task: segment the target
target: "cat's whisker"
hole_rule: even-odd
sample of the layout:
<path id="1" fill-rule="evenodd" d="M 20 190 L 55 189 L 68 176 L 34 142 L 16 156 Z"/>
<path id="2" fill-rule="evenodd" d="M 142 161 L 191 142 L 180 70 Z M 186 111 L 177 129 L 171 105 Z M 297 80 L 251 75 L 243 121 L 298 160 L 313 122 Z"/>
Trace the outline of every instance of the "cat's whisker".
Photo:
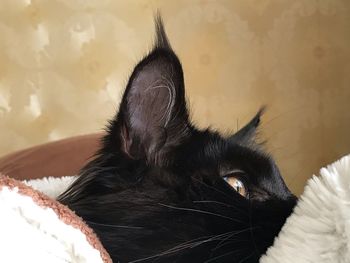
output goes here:
<path id="1" fill-rule="evenodd" d="M 205 200 L 199 200 L 197 201 L 193 201 L 193 203 L 210 203 L 222 205 L 229 207 L 235 207 L 235 206 L 227 204 L 228 203 L 218 202 L 220 201 Z"/>
<path id="2" fill-rule="evenodd" d="M 254 251 L 257 253 L 259 253 L 259 251 L 256 244 L 253 231 L 252 230 L 254 229 L 252 222 L 252 203 L 250 203 L 249 208 L 249 218 L 250 230 L 250 234 L 252 241 L 252 242 L 254 246 Z M 256 226 L 255 228 L 257 228 Z"/>
<path id="3" fill-rule="evenodd" d="M 211 212 L 202 210 L 195 209 L 189 208 L 177 207 L 160 203 L 157 203 L 160 205 L 169 208 L 177 210 L 179 210 L 191 212 L 200 213 L 215 216 L 225 219 L 235 222 L 244 223 L 243 221 L 239 220 L 226 216 Z"/>
<path id="4" fill-rule="evenodd" d="M 251 257 L 257 252 L 255 251 L 252 252 L 252 253 L 238 262 L 239 263 L 243 263 L 244 262 Z"/>
<path id="5" fill-rule="evenodd" d="M 89 221 L 86 220 L 85 222 L 89 224 L 91 224 L 95 225 L 108 227 L 115 228 L 119 228 L 136 229 L 144 229 L 144 227 L 134 226 L 118 225 L 110 224 L 106 224 L 100 223 Z"/>
<path id="6" fill-rule="evenodd" d="M 238 231 L 234 232 L 228 236 L 220 242 L 217 245 L 214 249 L 211 250 L 214 251 L 220 248 L 226 244 L 228 243 L 225 241 L 231 241 L 231 238 L 234 236 L 247 231 L 251 231 L 251 227 Z"/>
<path id="7" fill-rule="evenodd" d="M 232 196 L 230 196 L 223 192 L 213 186 L 211 186 L 195 178 L 192 179 L 195 180 L 195 181 L 200 183 L 208 188 L 213 190 L 217 192 L 222 194 L 230 199 L 232 199 Z M 236 208 L 245 213 L 246 213 L 246 211 L 236 206 L 230 205 L 235 208 Z"/>
<path id="8" fill-rule="evenodd" d="M 216 188 L 205 183 L 200 180 L 197 179 L 193 177 L 192 179 L 201 184 L 207 187 L 208 188 L 209 188 L 216 191 L 216 192 L 220 193 L 226 197 L 230 199 L 233 197 L 231 196 L 230 196 L 227 194 L 217 189 Z"/>
<path id="9" fill-rule="evenodd" d="M 223 257 L 230 255 L 239 251 L 241 250 L 234 250 L 223 254 L 210 259 L 203 262 L 204 263 L 208 263 L 216 260 Z"/>
<path id="10" fill-rule="evenodd" d="M 204 243 L 215 240 L 220 240 L 220 238 L 224 237 L 231 234 L 233 232 L 231 231 L 223 234 L 207 236 L 203 236 L 199 238 L 193 239 L 189 241 L 183 242 L 185 243 L 180 244 L 173 248 L 168 250 L 178 249 L 176 248 L 187 246 L 185 245 L 195 244 L 194 241 L 200 240 L 204 238 L 209 238 L 205 240 L 197 242 L 198 243 Z"/>
<path id="11" fill-rule="evenodd" d="M 236 209 L 245 214 L 247 214 L 247 211 L 246 211 L 239 207 L 234 205 L 232 205 L 225 203 L 217 201 L 205 200 L 196 200 L 198 201 L 193 201 L 193 203 L 210 203 L 215 204 L 222 205 L 232 208 Z"/>
<path id="12" fill-rule="evenodd" d="M 205 240 L 195 242 L 187 243 L 186 245 L 186 243 L 182 245 L 178 245 L 178 246 L 168 250 L 161 255 L 165 255 L 175 253 L 185 249 L 191 249 L 198 246 L 203 244 L 206 243 L 216 240 L 220 240 L 220 238 L 213 237 Z"/>
<path id="13" fill-rule="evenodd" d="M 143 258 L 128 262 L 129 263 L 141 262 L 146 260 L 163 256 L 175 253 L 180 251 L 186 249 L 190 248 L 191 249 L 200 245 L 216 240 L 220 240 L 220 238 L 224 237 L 231 234 L 231 232 L 227 232 L 227 233 L 216 235 L 209 236 L 210 237 L 209 238 L 202 241 L 194 242 L 191 241 L 202 239 L 208 236 L 206 236 L 187 241 L 172 248 L 157 254 L 149 257 Z"/>

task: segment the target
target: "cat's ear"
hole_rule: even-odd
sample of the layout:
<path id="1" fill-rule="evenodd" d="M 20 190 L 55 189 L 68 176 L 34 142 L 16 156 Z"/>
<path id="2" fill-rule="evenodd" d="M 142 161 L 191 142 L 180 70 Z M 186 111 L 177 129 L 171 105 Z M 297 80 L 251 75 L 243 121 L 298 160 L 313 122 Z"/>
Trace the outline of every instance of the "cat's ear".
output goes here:
<path id="1" fill-rule="evenodd" d="M 244 145 L 250 145 L 254 143 L 258 126 L 259 126 L 261 117 L 262 115 L 265 111 L 265 107 L 262 107 L 254 117 L 243 127 L 234 134 L 228 138 L 230 141 L 236 143 Z"/>
<path id="2" fill-rule="evenodd" d="M 137 64 L 128 82 L 127 87 L 122 100 L 118 116 L 119 129 L 122 145 L 122 150 L 131 157 L 137 159 L 145 158 L 149 161 L 159 162 L 159 157 L 171 147 L 176 145 L 188 135 L 189 131 L 189 124 L 185 98 L 183 70 L 179 60 L 173 51 L 166 36 L 161 19 L 158 15 L 155 20 L 156 32 L 155 46 L 148 56 L 147 56 Z"/>

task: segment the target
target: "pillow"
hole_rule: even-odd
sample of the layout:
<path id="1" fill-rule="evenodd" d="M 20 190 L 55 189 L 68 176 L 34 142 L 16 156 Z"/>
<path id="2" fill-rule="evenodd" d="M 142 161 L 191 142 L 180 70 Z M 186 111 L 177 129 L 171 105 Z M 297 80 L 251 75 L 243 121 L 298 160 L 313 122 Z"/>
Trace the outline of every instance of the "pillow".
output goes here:
<path id="1" fill-rule="evenodd" d="M 0 158 L 0 172 L 14 178 L 21 180 L 32 179 L 46 177 L 59 177 L 78 174 L 79 170 L 88 162 L 89 158 L 93 156 L 98 149 L 103 133 L 83 135 L 44 144 L 16 152 Z"/>

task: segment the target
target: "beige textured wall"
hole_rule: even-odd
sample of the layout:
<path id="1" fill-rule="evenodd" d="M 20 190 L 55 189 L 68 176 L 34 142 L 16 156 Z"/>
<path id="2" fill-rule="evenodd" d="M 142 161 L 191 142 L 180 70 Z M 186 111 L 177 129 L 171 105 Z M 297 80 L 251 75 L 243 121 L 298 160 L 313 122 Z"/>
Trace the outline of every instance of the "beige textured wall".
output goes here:
<path id="1" fill-rule="evenodd" d="M 100 131 L 108 118 L 113 115 L 122 90 L 134 64 L 150 48 L 153 33 L 152 14 L 157 8 L 162 11 L 169 37 L 184 66 L 188 97 L 192 107 L 193 119 L 202 127 L 209 125 L 223 131 L 235 130 L 252 116 L 261 105 L 266 104 L 270 107 L 264 118 L 262 137 L 269 140 L 268 147 L 275 157 L 287 179 L 288 184 L 298 193 L 302 190 L 305 180 L 321 166 L 350 151 L 350 0 L 279 0 L 183 1 L 63 0 L 0 0 L 0 155 L 29 146 L 74 135 Z"/>

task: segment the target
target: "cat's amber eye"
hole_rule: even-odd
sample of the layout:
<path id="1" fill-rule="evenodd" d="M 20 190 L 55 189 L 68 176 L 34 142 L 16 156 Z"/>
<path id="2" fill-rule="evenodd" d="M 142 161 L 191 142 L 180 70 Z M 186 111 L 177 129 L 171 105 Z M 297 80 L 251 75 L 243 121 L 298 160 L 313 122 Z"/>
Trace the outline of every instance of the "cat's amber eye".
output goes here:
<path id="1" fill-rule="evenodd" d="M 241 196 L 246 197 L 248 196 L 248 192 L 243 182 L 238 178 L 232 175 L 227 175 L 229 176 L 224 176 L 223 178 L 235 191 L 241 195 Z"/>

